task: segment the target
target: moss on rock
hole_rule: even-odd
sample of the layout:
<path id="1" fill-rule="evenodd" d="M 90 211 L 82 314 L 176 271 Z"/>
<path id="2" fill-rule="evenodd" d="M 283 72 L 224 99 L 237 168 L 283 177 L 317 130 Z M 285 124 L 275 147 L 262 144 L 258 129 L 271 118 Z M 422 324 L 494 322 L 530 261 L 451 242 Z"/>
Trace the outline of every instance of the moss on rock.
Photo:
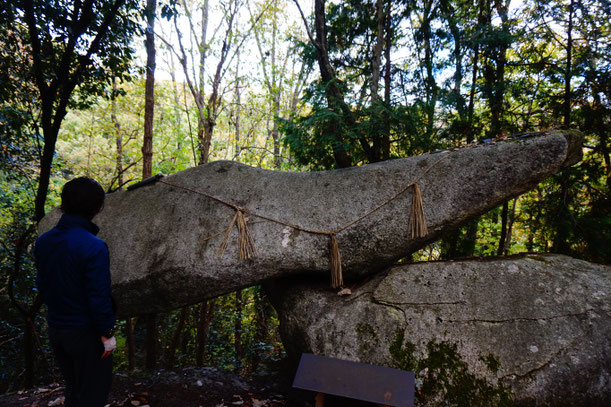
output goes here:
<path id="1" fill-rule="evenodd" d="M 370 324 L 364 323 L 358 323 L 355 328 L 357 336 L 359 356 L 362 358 L 366 358 L 369 354 L 373 350 L 371 345 L 378 342 L 378 337 L 374 329 Z"/>
<path id="2" fill-rule="evenodd" d="M 500 367 L 500 362 L 492 353 L 489 354 L 485 356 L 480 356 L 480 360 L 484 363 L 491 372 L 495 374 L 497 373 Z"/>
<path id="3" fill-rule="evenodd" d="M 512 406 L 512 395 L 510 389 L 501 383 L 494 385 L 486 380 L 471 373 L 467 364 L 458 352 L 456 344 L 445 342 L 430 341 L 426 347 L 426 357 L 418 359 L 415 355 L 416 347 L 414 343 L 404 341 L 404 332 L 398 329 L 389 349 L 393 364 L 397 368 L 414 372 L 416 376 L 416 399 L 419 405 L 437 406 L 476 407 L 499 406 Z M 499 369 L 500 363 L 494 355 L 490 354 L 482 359 L 488 368 L 494 373 Z"/>

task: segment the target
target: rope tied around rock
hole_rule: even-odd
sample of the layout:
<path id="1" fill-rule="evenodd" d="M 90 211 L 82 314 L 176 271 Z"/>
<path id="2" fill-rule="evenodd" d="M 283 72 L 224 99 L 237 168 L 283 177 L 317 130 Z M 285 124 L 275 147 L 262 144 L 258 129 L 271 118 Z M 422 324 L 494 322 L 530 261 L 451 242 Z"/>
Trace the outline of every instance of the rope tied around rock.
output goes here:
<path id="1" fill-rule="evenodd" d="M 205 192 L 167 182 L 163 178 L 156 181 L 174 188 L 180 189 L 206 197 L 234 209 L 236 212 L 228 228 L 224 230 L 224 237 L 217 252 L 218 257 L 223 255 L 226 249 L 231 231 L 236 227 L 238 231 L 239 255 L 239 260 L 246 260 L 255 257 L 257 253 L 253 238 L 248 227 L 248 215 L 259 218 L 304 232 L 312 234 L 325 235 L 329 236 L 330 265 L 331 277 L 331 286 L 334 288 L 343 287 L 342 259 L 336 235 L 351 227 L 393 201 L 405 193 L 409 189 L 413 187 L 412 204 L 408 227 L 409 235 L 413 238 L 424 238 L 428 233 L 421 192 L 418 182 L 434 167 L 440 162 L 452 154 L 448 152 L 429 166 L 413 181 L 389 198 L 358 218 L 332 231 L 319 230 L 311 229 L 255 212 Z M 206 241 L 223 233 L 222 231 L 203 239 Z"/>

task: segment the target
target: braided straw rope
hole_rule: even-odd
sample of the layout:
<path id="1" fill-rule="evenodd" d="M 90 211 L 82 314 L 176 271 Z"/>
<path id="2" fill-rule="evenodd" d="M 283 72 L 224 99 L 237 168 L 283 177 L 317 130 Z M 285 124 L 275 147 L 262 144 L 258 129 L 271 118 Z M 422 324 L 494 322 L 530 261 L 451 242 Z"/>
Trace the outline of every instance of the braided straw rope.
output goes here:
<path id="1" fill-rule="evenodd" d="M 383 202 L 361 216 L 342 226 L 332 231 L 311 229 L 262 214 L 253 211 L 207 193 L 187 187 L 174 184 L 161 179 L 157 181 L 171 187 L 183 190 L 206 197 L 234 209 L 236 213 L 228 228 L 204 239 L 206 241 L 225 232 L 222 242 L 217 253 L 222 256 L 227 246 L 230 233 L 235 226 L 237 226 L 239 237 L 239 256 L 240 260 L 250 259 L 256 256 L 256 250 L 252 236 L 247 226 L 247 222 L 244 215 L 246 214 L 308 233 L 329 236 L 331 279 L 332 288 L 343 287 L 341 256 L 336 236 L 339 233 L 349 228 L 387 205 L 402 195 L 410 188 L 414 188 L 412 200 L 412 210 L 410 215 L 409 226 L 410 235 L 414 238 L 424 237 L 428 233 L 423 209 L 422 196 L 418 183 L 431 169 L 453 153 L 448 152 L 430 165 L 425 170 L 420 176 Z"/>

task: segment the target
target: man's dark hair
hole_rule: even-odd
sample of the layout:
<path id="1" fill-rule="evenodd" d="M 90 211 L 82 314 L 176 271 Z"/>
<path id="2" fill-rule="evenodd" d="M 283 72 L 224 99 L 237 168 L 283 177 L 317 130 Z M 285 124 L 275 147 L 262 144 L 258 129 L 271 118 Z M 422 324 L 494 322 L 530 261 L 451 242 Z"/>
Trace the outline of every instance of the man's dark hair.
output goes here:
<path id="1" fill-rule="evenodd" d="M 61 206 L 62 211 L 67 214 L 79 215 L 91 220 L 103 208 L 105 195 L 103 188 L 93 179 L 86 177 L 79 177 L 67 182 L 62 189 L 61 197 L 62 201 Z"/>

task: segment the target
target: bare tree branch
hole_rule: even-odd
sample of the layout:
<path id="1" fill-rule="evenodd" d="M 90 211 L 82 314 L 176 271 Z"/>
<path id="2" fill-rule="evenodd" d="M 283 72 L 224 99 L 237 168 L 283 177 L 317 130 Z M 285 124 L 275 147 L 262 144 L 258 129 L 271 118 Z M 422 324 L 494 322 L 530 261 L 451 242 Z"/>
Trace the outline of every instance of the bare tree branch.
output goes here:
<path id="1" fill-rule="evenodd" d="M 300 5 L 297 0 L 293 0 L 297 7 L 304 23 L 305 28 L 308 36 L 311 42 L 316 48 L 320 50 L 321 46 L 314 38 L 309 27 L 309 25 Z"/>

